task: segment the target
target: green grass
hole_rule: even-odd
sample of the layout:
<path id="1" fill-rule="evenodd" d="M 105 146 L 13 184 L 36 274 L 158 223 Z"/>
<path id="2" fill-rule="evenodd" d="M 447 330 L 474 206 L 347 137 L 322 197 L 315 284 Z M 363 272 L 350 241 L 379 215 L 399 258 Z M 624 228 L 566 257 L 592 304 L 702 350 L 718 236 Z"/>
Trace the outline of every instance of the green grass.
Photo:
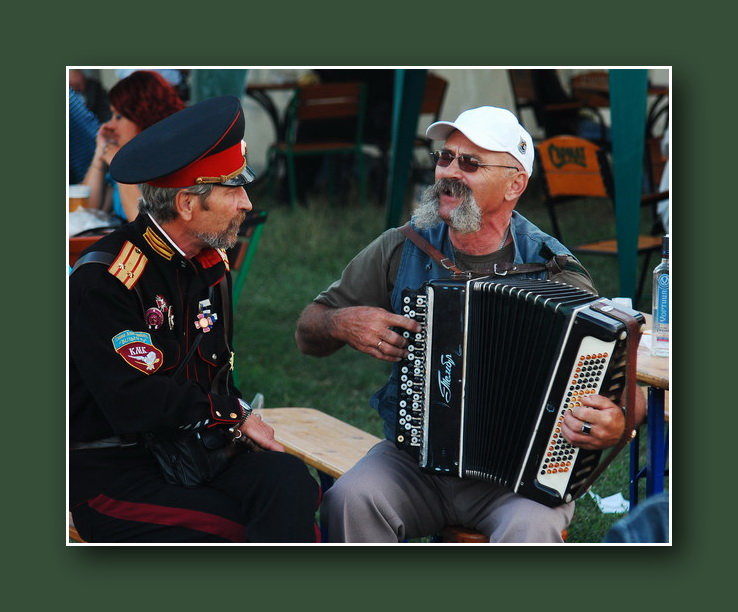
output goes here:
<path id="1" fill-rule="evenodd" d="M 269 210 L 269 217 L 236 313 L 235 330 L 236 369 L 243 395 L 248 398 L 258 391 L 264 394 L 266 407 L 291 406 L 314 407 L 381 437 L 381 419 L 367 406 L 370 395 L 386 381 L 389 365 L 347 348 L 327 358 L 306 357 L 297 350 L 294 340 L 295 323 L 302 309 L 323 289 L 339 276 L 344 266 L 358 251 L 384 229 L 385 209 L 375 202 L 363 208 L 355 204 L 326 204 L 324 198 L 318 197 L 295 210 L 256 191 L 252 198 L 257 207 Z M 561 213 L 562 231 L 570 242 L 614 234 L 614 225 L 607 205 L 582 202 L 568 207 Z M 589 496 L 578 502 L 575 516 L 569 531 L 569 542 L 599 542 L 610 525 L 622 515 L 601 513 Z M 603 497 L 620 492 L 628 499 L 628 453 L 627 448 L 596 482 L 592 490 Z M 592 257 L 582 260 L 590 272 L 601 295 L 618 296 L 618 274 L 616 260 L 604 257 Z M 534 183 L 517 209 L 547 232 L 551 230 L 537 187 Z M 641 306 L 648 303 L 650 291 Z"/>

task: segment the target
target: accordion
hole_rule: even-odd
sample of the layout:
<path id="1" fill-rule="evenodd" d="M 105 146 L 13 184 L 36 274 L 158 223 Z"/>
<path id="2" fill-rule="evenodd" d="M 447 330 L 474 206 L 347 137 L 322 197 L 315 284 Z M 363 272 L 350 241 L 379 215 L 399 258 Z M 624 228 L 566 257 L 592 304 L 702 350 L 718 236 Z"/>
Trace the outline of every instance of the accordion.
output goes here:
<path id="1" fill-rule="evenodd" d="M 400 362 L 395 445 L 416 457 L 421 468 L 432 473 L 487 480 L 551 507 L 568 502 L 582 494 L 581 487 L 600 462 L 601 452 L 575 448 L 560 433 L 560 423 L 567 409 L 576 406 L 583 395 L 599 394 L 617 402 L 625 386 L 626 340 L 633 328 L 615 316 L 614 304 L 580 289 L 555 281 L 483 277 L 474 279 L 453 278 L 426 282 L 419 290 L 403 292 L 403 314 L 420 322 L 422 330 L 418 335 L 402 330 L 409 342 L 408 357 Z M 617 306 L 620 314 L 638 323 L 638 333 L 644 321 L 643 314 Z"/>

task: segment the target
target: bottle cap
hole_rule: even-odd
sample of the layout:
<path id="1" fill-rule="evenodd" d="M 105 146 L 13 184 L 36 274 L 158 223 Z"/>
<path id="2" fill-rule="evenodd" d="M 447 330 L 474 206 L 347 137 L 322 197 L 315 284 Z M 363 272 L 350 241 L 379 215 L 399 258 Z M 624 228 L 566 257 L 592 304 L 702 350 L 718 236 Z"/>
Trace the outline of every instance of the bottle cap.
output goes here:
<path id="1" fill-rule="evenodd" d="M 668 258 L 669 256 L 670 249 L 669 248 L 669 234 L 665 234 L 663 238 L 662 247 L 662 258 Z"/>

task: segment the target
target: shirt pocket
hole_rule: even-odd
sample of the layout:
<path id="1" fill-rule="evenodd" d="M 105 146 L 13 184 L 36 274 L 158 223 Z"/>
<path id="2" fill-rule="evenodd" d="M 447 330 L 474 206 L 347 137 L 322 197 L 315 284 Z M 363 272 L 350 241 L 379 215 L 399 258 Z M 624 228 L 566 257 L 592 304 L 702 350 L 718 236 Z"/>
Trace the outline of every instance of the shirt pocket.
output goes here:
<path id="1" fill-rule="evenodd" d="M 197 349 L 198 358 L 203 362 L 212 367 L 219 367 L 228 362 L 229 362 L 231 354 L 227 348 L 222 336 L 222 330 L 213 330 L 213 332 L 203 333 L 203 337 Z"/>

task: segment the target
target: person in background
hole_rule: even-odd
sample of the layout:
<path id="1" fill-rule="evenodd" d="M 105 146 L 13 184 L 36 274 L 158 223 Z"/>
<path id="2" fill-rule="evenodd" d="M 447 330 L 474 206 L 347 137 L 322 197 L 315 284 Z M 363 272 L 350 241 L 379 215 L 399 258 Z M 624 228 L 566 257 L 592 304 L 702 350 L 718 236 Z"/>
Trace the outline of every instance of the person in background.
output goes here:
<path id="1" fill-rule="evenodd" d="M 137 185 L 127 185 L 119 184 L 110 177 L 108 170 L 113 158 L 120 148 L 145 129 L 185 107 L 184 103 L 175 90 L 161 75 L 153 71 L 136 71 L 116 83 L 109 91 L 111 118 L 101 125 L 97 135 L 94 156 L 83 182 L 90 187 L 90 207 L 106 210 L 125 220 L 133 220 L 137 216 L 140 191 Z"/>
<path id="2" fill-rule="evenodd" d="M 101 82 L 86 71 L 81 69 L 70 69 L 68 75 L 69 81 L 69 85 L 82 99 L 87 107 L 97 118 L 100 123 L 104 123 L 109 119 L 111 115 L 107 93 Z"/>
<path id="3" fill-rule="evenodd" d="M 100 126 L 100 122 L 91 111 L 87 108 L 83 99 L 73 88 L 69 87 L 69 103 L 68 110 L 69 140 L 68 144 L 69 160 L 69 174 L 68 178 L 69 184 L 77 184 L 83 181 L 95 153 L 96 143 L 96 136 Z"/>
<path id="4" fill-rule="evenodd" d="M 650 497 L 642 503 L 637 506 L 628 514 L 613 524 L 604 537 L 603 542 L 608 543 L 666 543 L 670 542 L 669 515 L 669 499 L 668 492 L 664 491 Z"/>

